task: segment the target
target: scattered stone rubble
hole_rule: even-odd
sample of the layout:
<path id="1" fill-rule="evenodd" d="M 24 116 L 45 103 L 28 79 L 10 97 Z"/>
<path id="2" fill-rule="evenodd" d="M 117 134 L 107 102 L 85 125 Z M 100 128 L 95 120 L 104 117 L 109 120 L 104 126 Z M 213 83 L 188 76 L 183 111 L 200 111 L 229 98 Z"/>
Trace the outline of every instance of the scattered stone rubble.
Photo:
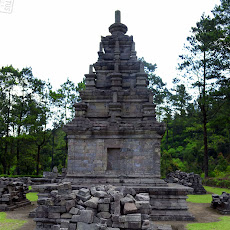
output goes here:
<path id="1" fill-rule="evenodd" d="M 30 204 L 30 200 L 29 202 L 26 198 L 26 193 L 28 192 L 28 188 L 27 184 L 23 183 L 21 178 L 7 178 L 1 177 L 0 180 L 0 211 L 10 211 L 16 208 Z"/>
<path id="2" fill-rule="evenodd" d="M 223 193 L 221 195 L 213 194 L 212 197 L 211 207 L 218 210 L 218 212 L 224 215 L 229 215 L 230 213 L 230 194 L 225 192 L 221 192 Z"/>
<path id="3" fill-rule="evenodd" d="M 66 168 L 62 168 L 62 172 L 60 175 L 58 172 L 58 168 L 55 166 L 51 172 L 48 171 L 44 171 L 43 173 L 43 177 L 41 178 L 31 178 L 32 182 L 37 185 L 40 184 L 58 183 L 60 183 L 62 179 L 64 179 L 66 175 L 67 171 L 67 169 Z"/>
<path id="4" fill-rule="evenodd" d="M 202 185 L 202 181 L 201 177 L 197 174 L 191 173 L 182 172 L 179 170 L 177 170 L 177 171 L 169 173 L 166 178 L 165 181 L 168 183 L 178 183 L 178 184 L 193 188 L 193 194 L 206 194 L 206 191 Z"/>
<path id="5" fill-rule="evenodd" d="M 63 179 L 66 175 L 66 168 L 62 168 L 62 174 L 59 174 L 58 172 L 58 168 L 55 166 L 51 172 L 47 171 L 45 171 L 43 172 L 43 176 L 44 178 L 55 179 Z"/>
<path id="6" fill-rule="evenodd" d="M 36 209 L 34 221 L 36 222 L 36 230 L 46 230 L 50 229 L 55 230 L 98 230 L 141 229 L 156 230 L 154 229 L 170 230 L 172 226 L 166 225 L 158 226 L 149 221 L 149 215 L 151 212 L 150 197 L 148 193 L 142 193 L 136 194 L 135 189 L 124 187 L 115 187 L 111 185 L 100 185 L 87 188 L 81 188 L 77 190 L 72 190 L 71 183 L 65 182 L 60 184 L 40 185 L 40 192 L 38 196 L 38 206 Z"/>

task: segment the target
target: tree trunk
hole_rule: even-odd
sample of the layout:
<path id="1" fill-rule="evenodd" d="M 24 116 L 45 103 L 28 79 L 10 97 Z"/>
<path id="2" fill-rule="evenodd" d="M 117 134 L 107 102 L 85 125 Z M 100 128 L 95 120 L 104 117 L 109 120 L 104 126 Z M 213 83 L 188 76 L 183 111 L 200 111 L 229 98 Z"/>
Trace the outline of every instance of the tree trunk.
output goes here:
<path id="1" fill-rule="evenodd" d="M 169 137 L 168 131 L 169 127 L 168 129 L 168 118 L 166 121 L 166 149 L 168 152 L 168 135 Z"/>
<path id="2" fill-rule="evenodd" d="M 204 150 L 204 166 L 205 178 L 209 177 L 208 176 L 208 149 L 207 134 L 207 126 L 206 128 L 207 122 L 207 116 L 206 111 L 204 108 L 203 119 L 203 134 Z"/>
<path id="3" fill-rule="evenodd" d="M 65 137 L 65 156 L 63 164 L 64 163 L 63 165 L 65 169 L 66 167 L 66 161 L 68 154 L 68 143 L 67 134 Z"/>
<path id="4" fill-rule="evenodd" d="M 19 140 L 17 140 L 16 156 L 17 158 L 17 165 L 16 169 L 17 175 L 20 175 L 20 161 L 19 163 L 20 159 L 19 146 Z"/>
<path id="5" fill-rule="evenodd" d="M 16 152 L 17 160 L 17 175 L 20 175 L 20 141 L 21 140 L 17 139 L 17 148 Z M 19 123 L 17 133 L 17 134 L 18 139 L 21 133 L 21 125 L 23 113 L 23 103 L 19 104 L 21 105 L 19 117 Z"/>
<path id="6" fill-rule="evenodd" d="M 52 157 L 51 166 L 51 172 L 54 166 L 54 140 L 55 142 L 54 137 L 54 129 L 52 132 L 53 136 L 52 134 L 52 151 L 51 155 L 52 153 L 51 159 Z"/>
<path id="7" fill-rule="evenodd" d="M 39 169 L 40 159 L 40 155 L 41 145 L 36 146 L 38 147 L 37 152 L 37 160 L 36 171 L 36 175 L 39 175 Z"/>
<path id="8" fill-rule="evenodd" d="M 7 168 L 6 159 L 8 146 L 7 141 L 7 139 L 5 143 L 5 148 L 4 155 L 2 161 L 3 159 L 2 163 L 3 169 L 3 173 L 6 174 Z"/>
<path id="9" fill-rule="evenodd" d="M 204 152 L 204 168 L 205 178 L 209 177 L 208 176 L 208 150 L 207 133 L 207 112 L 206 103 L 207 105 L 206 99 L 207 101 L 206 94 L 206 54 L 204 50 L 204 64 L 203 81 L 203 95 L 201 108 L 203 117 L 203 134 Z"/>

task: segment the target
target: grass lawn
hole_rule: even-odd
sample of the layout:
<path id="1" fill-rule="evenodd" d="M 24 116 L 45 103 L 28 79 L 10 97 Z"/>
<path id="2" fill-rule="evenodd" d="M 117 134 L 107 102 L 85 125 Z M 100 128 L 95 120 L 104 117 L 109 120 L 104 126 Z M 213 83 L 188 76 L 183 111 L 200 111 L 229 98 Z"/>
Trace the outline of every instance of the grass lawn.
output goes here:
<path id="1" fill-rule="evenodd" d="M 11 219 L 7 219 L 6 217 L 6 213 L 4 212 L 0 212 L 0 230 L 15 230 L 17 229 L 26 223 L 28 221 L 23 220 Z"/>
<path id="2" fill-rule="evenodd" d="M 204 186 L 204 188 L 205 188 L 207 192 L 220 195 L 223 193 L 221 192 L 225 192 L 230 193 L 230 189 L 224 188 L 220 188 L 214 187 Z"/>
<path id="3" fill-rule="evenodd" d="M 189 224 L 186 226 L 188 230 L 229 230 L 230 228 L 230 216 L 222 216 L 224 217 L 220 217 L 220 221 L 219 222 L 203 223 L 195 223 Z M 218 188 L 214 187 L 204 186 L 204 187 L 208 193 L 213 193 L 211 194 L 199 195 L 188 195 L 188 199 L 187 200 L 188 202 L 199 203 L 209 203 L 211 204 L 212 199 L 212 194 L 213 194 L 217 194 L 221 195 L 223 191 L 230 193 L 230 189 L 222 188 Z"/>
<path id="4" fill-rule="evenodd" d="M 37 201 L 38 197 L 36 192 L 29 192 L 31 193 L 27 193 L 26 196 L 27 199 L 32 202 Z"/>
<path id="5" fill-rule="evenodd" d="M 38 197 L 37 194 L 39 193 L 35 192 L 30 192 L 26 194 L 26 198 L 30 201 L 32 202 L 37 201 Z M 29 186 L 29 190 L 33 189 L 31 188 L 33 187 Z"/>
<path id="6" fill-rule="evenodd" d="M 212 199 L 212 194 L 218 194 L 221 195 L 223 191 L 228 192 L 226 193 L 230 193 L 230 189 L 222 188 L 218 188 L 214 187 L 204 186 L 204 187 L 208 193 L 213 193 L 211 194 L 197 195 L 188 195 L 188 199 L 187 200 L 188 202 L 197 203 L 211 203 Z"/>
<path id="7" fill-rule="evenodd" d="M 195 223 L 189 224 L 185 227 L 189 230 L 229 230 L 230 228 L 230 216 L 222 216 L 224 217 L 220 217 L 220 220 L 222 220 L 218 222 L 204 223 Z"/>

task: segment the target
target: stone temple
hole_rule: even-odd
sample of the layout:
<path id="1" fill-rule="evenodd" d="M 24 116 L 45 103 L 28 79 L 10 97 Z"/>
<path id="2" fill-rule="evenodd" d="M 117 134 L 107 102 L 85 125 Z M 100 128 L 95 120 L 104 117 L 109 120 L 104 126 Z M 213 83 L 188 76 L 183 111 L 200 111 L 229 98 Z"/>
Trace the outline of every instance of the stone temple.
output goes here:
<path id="1" fill-rule="evenodd" d="M 63 128 L 68 136 L 68 164 L 66 181 L 70 181 L 76 186 L 84 186 L 96 184 L 108 184 L 130 186 L 141 192 L 147 192 L 151 194 L 152 204 L 153 209 L 158 210 L 152 215 L 152 219 L 192 219 L 192 216 L 187 212 L 186 195 L 189 189 L 184 187 L 170 187 L 167 183 L 160 179 L 160 142 L 165 130 L 164 124 L 156 121 L 155 108 L 153 101 L 153 94 L 148 88 L 148 79 L 141 61 L 137 59 L 133 37 L 126 35 L 127 30 L 127 26 L 121 23 L 120 16 L 120 11 L 115 11 L 115 23 L 108 28 L 111 35 L 101 38 L 98 55 L 98 59 L 96 63 L 90 66 L 89 73 L 85 75 L 86 88 L 80 92 L 81 99 L 80 103 L 75 104 L 75 118 Z"/>

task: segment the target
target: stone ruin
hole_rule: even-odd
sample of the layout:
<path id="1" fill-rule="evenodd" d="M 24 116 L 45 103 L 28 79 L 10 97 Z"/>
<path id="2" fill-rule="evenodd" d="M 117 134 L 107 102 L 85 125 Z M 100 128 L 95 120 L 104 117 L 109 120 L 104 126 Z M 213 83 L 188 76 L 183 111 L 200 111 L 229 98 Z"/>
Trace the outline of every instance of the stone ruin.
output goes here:
<path id="1" fill-rule="evenodd" d="M 148 76 L 145 72 L 143 63 L 137 59 L 133 37 L 126 35 L 127 30 L 127 26 L 121 23 L 120 15 L 120 11 L 115 11 L 115 22 L 109 28 L 110 35 L 101 38 L 98 55 L 98 61 L 89 67 L 89 73 L 85 75 L 86 88 L 80 92 L 81 102 L 75 104 L 75 118 L 64 127 L 68 140 L 68 161 L 67 174 L 64 181 L 72 183 L 74 189 L 102 184 L 111 184 L 117 186 L 133 187 L 137 193 L 147 193 L 150 195 L 152 211 L 149 217 L 153 220 L 193 220 L 194 218 L 188 211 L 186 200 L 186 194 L 193 189 L 178 185 L 170 185 L 160 178 L 160 145 L 162 136 L 165 130 L 164 124 L 156 121 L 155 106 L 153 102 L 153 94 L 148 88 Z"/>
<path id="2" fill-rule="evenodd" d="M 43 172 L 43 176 L 42 178 L 36 177 L 38 178 L 31 178 L 32 183 L 35 185 L 42 184 L 59 183 L 65 178 L 66 174 L 66 168 L 62 168 L 62 173 L 60 174 L 58 173 L 58 169 L 55 165 L 55 168 L 54 166 L 51 172 L 49 171 L 45 171 Z M 33 191 L 35 191 L 35 187 L 33 185 Z"/>
<path id="3" fill-rule="evenodd" d="M 198 174 L 190 173 L 183 172 L 179 170 L 178 170 L 174 172 L 170 172 L 167 176 L 165 180 L 168 183 L 177 183 L 181 185 L 187 186 L 193 188 L 193 194 L 206 194 L 206 191 L 202 184 L 202 180 L 200 176 Z"/>
<path id="4" fill-rule="evenodd" d="M 171 226 L 167 225 L 156 225 L 149 221 L 151 210 L 151 201 L 149 193 L 137 193 L 134 189 L 126 187 L 115 187 L 111 185 L 99 185 L 86 188 L 81 188 L 77 190 L 72 190 L 71 183 L 66 182 L 61 184 L 52 184 L 48 186 L 40 185 L 40 191 L 38 201 L 38 206 L 35 211 L 36 230 L 49 230 L 47 229 L 58 230 L 111 230 L 127 229 L 171 230 Z"/>
<path id="5" fill-rule="evenodd" d="M 31 204 L 30 203 L 30 201 L 26 199 L 26 193 L 28 192 L 28 188 L 27 184 L 23 183 L 23 180 L 25 179 L 15 178 L 7 178 L 1 177 L 0 180 L 0 211 L 11 211 L 15 209 L 16 208 Z"/>
<path id="6" fill-rule="evenodd" d="M 215 209 L 220 213 L 224 215 L 229 215 L 230 213 L 230 194 L 225 192 L 221 192 L 223 193 L 221 195 L 213 194 L 212 197 L 211 207 L 214 209 Z"/>
<path id="7" fill-rule="evenodd" d="M 109 30 L 112 35 L 101 37 L 100 48 L 98 54 L 98 60 L 95 64 L 90 66 L 89 73 L 85 75 L 86 89 L 80 92 L 81 102 L 75 104 L 76 115 L 74 119 L 65 126 L 64 130 L 68 136 L 68 157 L 67 180 L 79 185 L 95 183 L 108 183 L 120 185 L 123 184 L 148 184 L 161 185 L 165 183 L 160 179 L 160 142 L 165 130 L 164 124 L 157 122 L 155 116 L 155 106 L 153 103 L 153 94 L 148 88 L 148 77 L 144 70 L 142 62 L 137 59 L 133 37 L 126 35 L 127 27 L 120 22 L 120 12 L 116 11 L 115 23 L 110 26 Z"/>
<path id="8" fill-rule="evenodd" d="M 61 179 L 65 178 L 66 174 L 66 168 L 62 168 L 62 172 L 63 173 L 59 174 L 57 166 L 54 166 L 51 172 L 47 171 L 44 171 L 43 174 L 43 178 L 54 179 Z"/>

